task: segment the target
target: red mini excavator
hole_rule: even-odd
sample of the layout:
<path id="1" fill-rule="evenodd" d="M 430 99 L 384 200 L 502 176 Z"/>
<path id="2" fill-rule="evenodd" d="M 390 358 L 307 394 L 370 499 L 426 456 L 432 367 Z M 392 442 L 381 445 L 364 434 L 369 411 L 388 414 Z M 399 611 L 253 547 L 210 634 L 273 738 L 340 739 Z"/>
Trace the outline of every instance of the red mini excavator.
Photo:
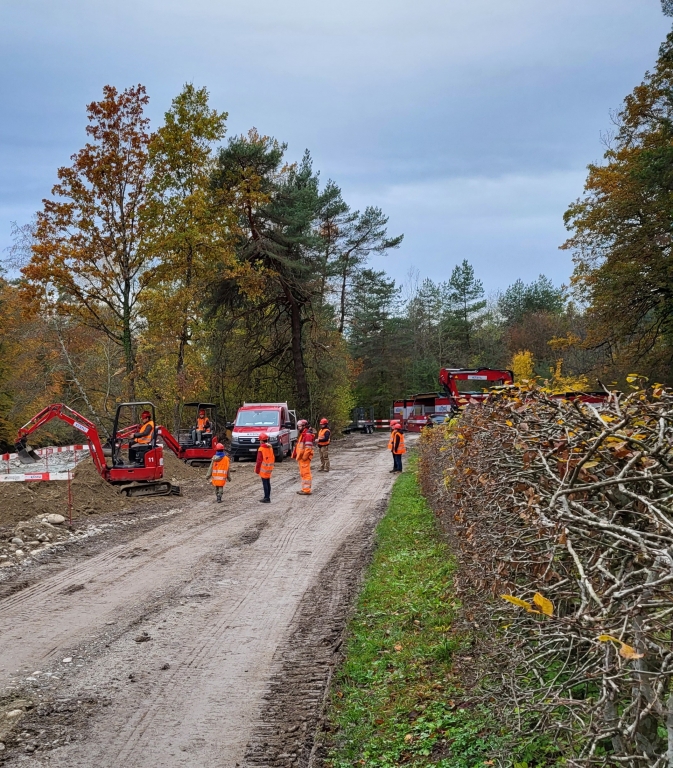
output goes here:
<path id="1" fill-rule="evenodd" d="M 163 447 L 157 443 L 157 428 L 153 430 L 150 441 L 141 445 L 134 444 L 133 434 L 136 430 L 137 414 L 143 410 L 150 410 L 152 423 L 156 424 L 153 404 L 145 402 L 118 404 L 110 438 L 104 448 L 94 424 L 64 404 L 54 404 L 45 408 L 19 430 L 16 445 L 19 459 L 24 463 L 34 463 L 39 459 L 27 443 L 28 436 L 53 419 L 60 419 L 85 435 L 89 446 L 92 459 L 99 474 L 107 481 L 117 486 L 121 492 L 133 497 L 164 495 L 181 495 L 180 488 L 163 479 Z M 131 447 L 135 458 L 131 461 L 131 454 L 124 456 L 124 450 Z M 107 464 L 106 457 L 111 458 L 111 466 Z"/>
<path id="2" fill-rule="evenodd" d="M 181 423 L 186 427 L 179 429 L 177 438 L 164 426 L 159 426 L 156 431 L 167 447 L 180 459 L 192 466 L 201 466 L 209 463 L 215 453 L 215 447 L 218 441 L 217 432 L 217 405 L 210 403 L 191 402 L 183 405 L 181 416 Z M 207 428 L 200 429 L 200 413 L 204 412 L 204 419 L 207 423 Z"/>

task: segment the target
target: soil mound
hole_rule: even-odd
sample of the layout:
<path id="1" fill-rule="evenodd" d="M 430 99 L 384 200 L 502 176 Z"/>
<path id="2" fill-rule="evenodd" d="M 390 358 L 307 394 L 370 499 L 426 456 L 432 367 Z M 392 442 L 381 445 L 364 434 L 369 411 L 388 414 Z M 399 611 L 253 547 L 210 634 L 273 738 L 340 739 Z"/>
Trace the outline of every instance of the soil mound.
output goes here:
<path id="1" fill-rule="evenodd" d="M 207 469 L 207 465 L 202 468 L 189 466 L 179 459 L 169 450 L 165 447 L 163 455 L 164 459 L 164 475 L 165 479 L 175 482 L 194 480 L 198 480 L 205 477 Z"/>
<path id="2" fill-rule="evenodd" d="M 17 523 L 41 515 L 56 513 L 68 517 L 68 483 L 64 480 L 50 482 L 17 482 L 0 484 L 0 526 L 13 526 Z M 100 476 L 96 470 L 91 458 L 82 461 L 75 470 L 71 484 L 73 507 L 73 519 L 95 514 L 114 512 L 123 508 L 127 502 L 126 498 Z"/>

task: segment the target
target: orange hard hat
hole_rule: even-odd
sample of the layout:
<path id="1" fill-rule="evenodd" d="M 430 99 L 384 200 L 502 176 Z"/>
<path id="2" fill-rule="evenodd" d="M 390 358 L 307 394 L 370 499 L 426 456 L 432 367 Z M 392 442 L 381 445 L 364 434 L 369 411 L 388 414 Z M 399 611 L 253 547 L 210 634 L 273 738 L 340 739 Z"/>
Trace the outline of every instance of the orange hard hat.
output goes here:
<path id="1" fill-rule="evenodd" d="M 260 441 L 265 442 L 269 440 L 269 436 L 268 433 L 264 432 L 259 433 L 259 437 Z"/>
<path id="2" fill-rule="evenodd" d="M 329 422 L 327 418 L 323 418 L 320 420 L 320 424 L 322 425 L 330 423 Z"/>
<path id="3" fill-rule="evenodd" d="M 224 451 L 224 445 L 221 443 L 217 443 L 215 447 L 217 451 Z"/>

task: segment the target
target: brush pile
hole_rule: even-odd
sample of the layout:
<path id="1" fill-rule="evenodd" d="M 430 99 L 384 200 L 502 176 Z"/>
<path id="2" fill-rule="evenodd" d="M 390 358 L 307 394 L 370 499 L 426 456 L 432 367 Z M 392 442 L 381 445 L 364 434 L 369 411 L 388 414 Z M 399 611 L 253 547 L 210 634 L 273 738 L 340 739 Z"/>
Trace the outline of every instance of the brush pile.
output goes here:
<path id="1" fill-rule="evenodd" d="M 449 525 L 460 547 L 462 597 L 468 609 L 489 629 L 490 669 L 500 669 L 499 694 L 504 712 L 514 725 L 546 734 L 557 749 L 556 758 L 571 766 L 607 765 L 673 767 L 673 392 L 657 385 L 646 389 L 637 380 L 630 394 L 612 393 L 603 403 L 567 402 L 533 388 L 511 388 L 491 397 L 482 407 L 470 407 L 454 426 L 427 430 L 422 440 L 420 473 L 426 494 Z"/>

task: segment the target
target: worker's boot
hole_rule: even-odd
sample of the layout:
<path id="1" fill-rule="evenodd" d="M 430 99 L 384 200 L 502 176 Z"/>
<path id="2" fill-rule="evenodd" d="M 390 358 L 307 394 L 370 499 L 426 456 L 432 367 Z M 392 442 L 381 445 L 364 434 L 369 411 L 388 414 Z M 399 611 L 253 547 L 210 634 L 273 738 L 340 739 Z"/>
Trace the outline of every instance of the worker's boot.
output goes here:
<path id="1" fill-rule="evenodd" d="M 260 503 L 270 503 L 270 498 L 264 498 L 260 500 Z"/>

